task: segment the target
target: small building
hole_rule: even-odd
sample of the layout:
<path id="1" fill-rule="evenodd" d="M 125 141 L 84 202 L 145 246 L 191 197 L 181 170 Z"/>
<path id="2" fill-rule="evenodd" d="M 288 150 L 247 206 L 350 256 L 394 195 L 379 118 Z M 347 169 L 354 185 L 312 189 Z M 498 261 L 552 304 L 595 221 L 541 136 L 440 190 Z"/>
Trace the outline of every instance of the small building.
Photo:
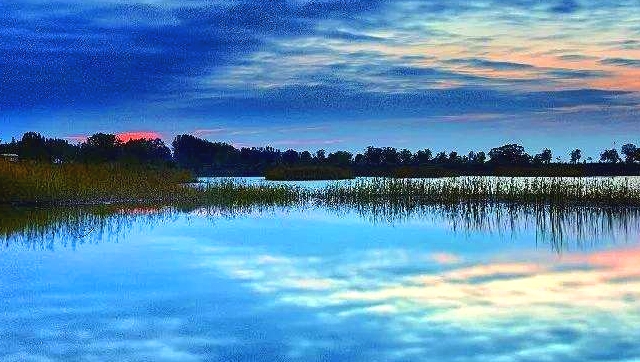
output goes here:
<path id="1" fill-rule="evenodd" d="M 15 154 L 0 154 L 0 160 L 5 160 L 11 162 L 18 162 L 19 158 L 19 155 Z"/>

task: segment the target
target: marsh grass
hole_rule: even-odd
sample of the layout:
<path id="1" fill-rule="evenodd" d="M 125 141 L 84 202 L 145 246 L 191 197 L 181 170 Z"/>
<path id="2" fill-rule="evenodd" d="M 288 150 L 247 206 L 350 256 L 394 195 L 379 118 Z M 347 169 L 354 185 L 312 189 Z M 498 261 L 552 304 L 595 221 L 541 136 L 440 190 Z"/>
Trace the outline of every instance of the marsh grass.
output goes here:
<path id="1" fill-rule="evenodd" d="M 94 204 L 120 202 L 144 202 L 171 199 L 179 189 L 179 185 L 192 179 L 191 173 L 167 168 L 159 169 L 140 167 L 105 164 L 96 165 L 74 164 L 57 165 L 41 163 L 13 163 L 0 161 L 0 203 L 18 205 L 65 205 Z"/>
<path id="2" fill-rule="evenodd" d="M 316 198 L 330 204 L 385 204 L 414 205 L 442 204 L 447 205 L 466 203 L 497 204 L 560 205 L 589 206 L 640 206 L 640 183 L 636 180 L 632 181 L 628 178 L 503 178 L 481 177 L 462 177 L 460 178 L 430 179 L 396 179 L 386 178 L 359 180 L 349 183 L 334 184 L 316 192 Z"/>
<path id="3" fill-rule="evenodd" d="M 45 205 L 49 206 L 124 203 L 145 205 L 184 206 L 190 207 L 210 205 L 232 207 L 255 205 L 271 205 L 278 206 L 311 203 L 327 205 L 363 205 L 370 207 L 385 205 L 402 208 L 433 204 L 450 205 L 467 203 L 615 207 L 640 207 L 640 180 L 628 178 L 516 178 L 470 177 L 427 179 L 408 179 L 386 178 L 362 179 L 332 183 L 318 189 L 310 189 L 288 184 L 263 183 L 253 184 L 230 180 L 219 180 L 207 183 L 189 184 L 193 177 L 190 173 L 174 169 L 159 169 L 105 164 L 101 165 L 68 164 L 59 165 L 0 162 L 0 204 L 19 205 Z"/>

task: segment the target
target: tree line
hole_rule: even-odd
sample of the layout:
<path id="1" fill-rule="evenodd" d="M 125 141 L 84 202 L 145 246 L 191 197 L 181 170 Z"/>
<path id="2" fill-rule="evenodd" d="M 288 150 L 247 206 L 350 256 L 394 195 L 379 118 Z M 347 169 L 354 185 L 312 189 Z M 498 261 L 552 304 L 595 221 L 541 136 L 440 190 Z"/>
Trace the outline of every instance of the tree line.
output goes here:
<path id="1" fill-rule="evenodd" d="M 134 139 L 124 142 L 115 135 L 111 134 L 97 133 L 89 137 L 83 142 L 76 144 L 72 144 L 65 139 L 47 138 L 36 132 L 26 132 L 19 141 L 14 139 L 8 143 L 0 143 L 0 154 L 17 154 L 21 160 L 26 160 L 56 163 L 78 162 L 85 163 L 124 163 L 155 164 L 160 165 L 173 163 L 172 152 L 161 139 Z"/>
<path id="2" fill-rule="evenodd" d="M 570 151 L 569 162 L 562 162 L 560 158 L 555 158 L 550 149 L 544 149 L 533 155 L 528 154 L 523 146 L 516 144 L 509 144 L 493 148 L 487 154 L 483 151 L 471 151 L 465 155 L 457 152 L 435 152 L 427 148 L 413 152 L 407 149 L 397 149 L 393 147 L 368 147 L 361 153 L 354 154 L 344 150 L 329 152 L 321 149 L 314 152 L 289 149 L 284 151 L 271 147 L 245 147 L 237 148 L 227 143 L 210 141 L 186 134 L 175 137 L 170 148 L 160 139 L 135 139 L 124 142 L 114 134 L 97 133 L 87 138 L 84 142 L 73 144 L 63 139 L 47 138 L 35 132 L 26 132 L 21 139 L 5 143 L 0 142 L 0 154 L 18 154 L 20 159 L 58 163 L 67 162 L 100 163 L 109 162 L 172 165 L 191 170 L 199 174 L 260 174 L 270 167 L 281 166 L 314 166 L 323 165 L 358 169 L 362 170 L 428 166 L 452 168 L 513 167 L 542 167 L 546 165 L 575 165 L 591 163 L 637 165 L 640 161 L 640 148 L 631 143 L 623 145 L 619 151 L 615 148 L 602 150 L 598 159 L 585 158 L 581 149 Z"/>

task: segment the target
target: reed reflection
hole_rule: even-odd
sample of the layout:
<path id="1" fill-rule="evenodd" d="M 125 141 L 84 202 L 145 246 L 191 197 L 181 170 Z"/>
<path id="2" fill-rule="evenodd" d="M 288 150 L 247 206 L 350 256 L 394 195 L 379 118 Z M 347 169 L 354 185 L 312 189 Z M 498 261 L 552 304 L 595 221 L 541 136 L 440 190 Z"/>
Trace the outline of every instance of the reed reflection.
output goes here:
<path id="1" fill-rule="evenodd" d="M 24 246 L 51 249 L 58 243 L 64 247 L 107 240 L 116 241 L 130 229 L 139 226 L 151 226 L 170 221 L 180 217 L 205 217 L 213 223 L 217 220 L 252 215 L 258 216 L 282 212 L 302 212 L 325 209 L 338 217 L 358 217 L 374 224 L 398 224 L 414 221 L 448 224 L 452 231 L 464 234 L 484 233 L 506 235 L 535 230 L 536 241 L 548 245 L 558 253 L 572 245 L 583 247 L 608 240 L 625 241 L 637 235 L 640 230 L 640 209 L 632 207 L 605 208 L 595 207 L 479 203 L 473 202 L 443 205 L 428 205 L 387 202 L 389 203 L 325 204 L 320 203 L 290 206 L 184 207 L 161 207 L 107 206 L 76 208 L 6 208 L 1 211 L 3 216 L 0 220 L 0 236 L 4 241 L 5 247 L 16 243 Z"/>

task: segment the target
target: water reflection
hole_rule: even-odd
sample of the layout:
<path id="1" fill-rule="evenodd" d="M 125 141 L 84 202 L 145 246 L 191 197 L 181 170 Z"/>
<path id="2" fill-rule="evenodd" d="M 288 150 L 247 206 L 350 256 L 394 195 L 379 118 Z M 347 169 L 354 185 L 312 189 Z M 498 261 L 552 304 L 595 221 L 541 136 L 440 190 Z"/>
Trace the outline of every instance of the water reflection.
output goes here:
<path id="1" fill-rule="evenodd" d="M 640 246 L 637 210 L 570 209 L 554 210 L 462 205 L 421 209 L 346 207 L 310 207 L 306 208 L 224 209 L 215 208 L 167 209 L 105 208 L 61 211 L 25 210 L 0 224 L 8 246 L 0 252 L 0 361 L 46 360 L 261 361 L 373 361 L 631 361 L 640 359 Z M 44 247 L 85 243 L 83 247 L 38 251 L 31 244 L 45 234 Z M 555 244 L 545 232 L 563 239 Z M 536 238 L 552 246 L 536 247 Z M 109 242 L 115 234 L 119 243 Z M 583 244 L 574 243 L 580 236 Z"/>
<path id="2" fill-rule="evenodd" d="M 315 205 L 283 207 L 260 206 L 234 207 L 204 207 L 192 208 L 107 206 L 76 208 L 35 209 L 29 208 L 7 208 L 0 211 L 3 216 L 0 220 L 0 238 L 4 239 L 4 246 L 15 243 L 33 247 L 52 248 L 56 239 L 64 246 L 74 247 L 78 244 L 99 242 L 104 239 L 115 240 L 134 225 L 153 225 L 169 221 L 181 215 L 204 217 L 214 224 L 216 220 L 244 216 L 308 210 L 327 210 L 339 217 L 356 217 L 373 224 L 385 224 L 394 225 L 419 221 L 430 223 L 444 223 L 453 231 L 466 235 L 481 233 L 513 236 L 523 232 L 535 231 L 537 244 L 546 244 L 558 252 L 572 246 L 586 246 L 605 240 L 627 241 L 637 236 L 640 229 L 640 208 L 565 207 L 468 203 L 452 205 L 408 205 L 388 203 L 384 204 L 338 205 Z"/>

